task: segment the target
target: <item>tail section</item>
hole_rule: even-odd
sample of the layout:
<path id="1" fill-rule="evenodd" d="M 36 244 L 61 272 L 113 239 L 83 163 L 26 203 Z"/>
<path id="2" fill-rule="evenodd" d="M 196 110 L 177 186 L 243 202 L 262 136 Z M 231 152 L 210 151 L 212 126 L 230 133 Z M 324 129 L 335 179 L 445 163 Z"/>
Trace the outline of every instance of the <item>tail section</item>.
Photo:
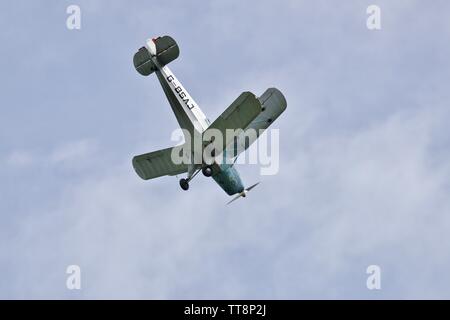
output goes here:
<path id="1" fill-rule="evenodd" d="M 196 132 L 202 133 L 208 127 L 210 123 L 198 105 L 167 65 L 179 56 L 179 48 L 174 39 L 169 36 L 156 37 L 146 41 L 146 45 L 138 50 L 133 59 L 134 66 L 140 75 L 147 76 L 155 72 L 178 122 L 181 128 L 187 130 L 193 138 Z"/>
<path id="2" fill-rule="evenodd" d="M 160 67 L 162 67 L 179 57 L 179 48 L 177 44 L 174 39 L 169 36 L 164 36 L 162 37 L 158 37 L 147 41 L 145 47 L 140 48 L 138 52 L 134 55 L 133 62 L 136 69 L 142 76 L 147 76 L 158 70 L 158 66 L 154 62 L 151 56 L 155 57 Z"/>

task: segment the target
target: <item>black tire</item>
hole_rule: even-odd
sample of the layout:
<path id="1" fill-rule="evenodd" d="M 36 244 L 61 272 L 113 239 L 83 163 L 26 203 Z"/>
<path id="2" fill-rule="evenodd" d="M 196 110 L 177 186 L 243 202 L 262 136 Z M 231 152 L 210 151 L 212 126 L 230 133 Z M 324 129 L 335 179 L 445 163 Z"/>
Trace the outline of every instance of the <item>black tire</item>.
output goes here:
<path id="1" fill-rule="evenodd" d="M 213 172 L 211 167 L 210 166 L 206 166 L 202 168 L 202 172 L 205 177 L 211 177 Z"/>
<path id="2" fill-rule="evenodd" d="M 189 184 L 187 180 L 185 179 L 181 179 L 179 182 L 181 188 L 186 191 L 187 190 L 189 189 Z"/>

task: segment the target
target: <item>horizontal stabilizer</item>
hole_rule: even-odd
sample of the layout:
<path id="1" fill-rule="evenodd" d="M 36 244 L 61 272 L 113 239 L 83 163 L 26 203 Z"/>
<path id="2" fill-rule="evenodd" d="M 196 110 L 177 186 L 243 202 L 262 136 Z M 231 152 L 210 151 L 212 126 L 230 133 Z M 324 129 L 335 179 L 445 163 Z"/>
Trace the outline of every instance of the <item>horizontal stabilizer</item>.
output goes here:
<path id="1" fill-rule="evenodd" d="M 154 41 L 156 48 L 156 53 L 157 59 L 161 66 L 166 65 L 177 58 L 178 58 L 179 54 L 179 48 L 177 44 L 174 39 L 169 36 L 165 36 L 155 39 Z"/>
<path id="2" fill-rule="evenodd" d="M 146 76 L 150 75 L 152 73 L 158 69 L 151 59 L 151 56 L 148 50 L 144 47 L 141 47 L 138 52 L 134 55 L 133 62 L 136 69 L 141 75 Z"/>
<path id="3" fill-rule="evenodd" d="M 144 47 L 140 48 L 136 54 L 134 55 L 133 62 L 136 69 L 141 75 L 147 76 L 149 75 L 158 69 L 158 67 L 152 59 L 153 54 L 156 57 L 157 63 L 161 67 L 166 65 L 177 58 L 179 55 L 179 48 L 177 44 L 174 39 L 169 36 L 163 36 L 155 39 L 149 40 L 154 52 L 150 52 L 148 47 Z"/>

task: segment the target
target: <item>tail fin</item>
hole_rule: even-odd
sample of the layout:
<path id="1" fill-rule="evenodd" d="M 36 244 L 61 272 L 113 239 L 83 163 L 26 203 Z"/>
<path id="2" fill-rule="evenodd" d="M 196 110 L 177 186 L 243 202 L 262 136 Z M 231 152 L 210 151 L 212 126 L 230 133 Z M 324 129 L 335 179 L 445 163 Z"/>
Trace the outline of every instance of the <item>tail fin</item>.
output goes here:
<path id="1" fill-rule="evenodd" d="M 139 51 L 134 55 L 133 62 L 136 69 L 141 75 L 145 76 L 149 75 L 155 71 L 160 67 L 166 65 L 177 58 L 179 55 L 179 48 L 177 44 L 174 39 L 169 36 L 164 36 L 149 40 L 148 39 L 146 46 L 139 49 Z M 152 58 L 153 56 L 159 65 L 158 67 Z"/>

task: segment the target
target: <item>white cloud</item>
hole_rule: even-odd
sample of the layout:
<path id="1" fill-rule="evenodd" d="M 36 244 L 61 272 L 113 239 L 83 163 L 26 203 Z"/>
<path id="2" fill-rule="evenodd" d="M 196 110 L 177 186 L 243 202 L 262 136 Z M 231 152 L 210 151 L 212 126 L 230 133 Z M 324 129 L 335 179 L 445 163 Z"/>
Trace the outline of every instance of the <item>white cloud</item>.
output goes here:
<path id="1" fill-rule="evenodd" d="M 443 111 L 430 113 L 424 111 L 398 114 L 351 135 L 329 136 L 311 142 L 299 140 L 299 152 L 287 159 L 279 176 L 267 178 L 261 188 L 233 206 L 225 206 L 226 196 L 209 178 L 197 177 L 188 193 L 179 190 L 176 179 L 168 177 L 146 182 L 139 180 L 127 160 L 124 164 L 109 164 L 103 173 L 85 177 L 78 183 L 65 187 L 54 210 L 34 212 L 17 232 L 11 252 L 22 252 L 22 262 L 16 266 L 16 271 L 28 280 L 39 276 L 41 285 L 31 288 L 21 284 L 14 288 L 13 295 L 20 297 L 77 297 L 64 289 L 64 271 L 67 264 L 79 264 L 83 271 L 83 289 L 79 297 L 100 298 L 303 298 L 371 297 L 365 286 L 367 265 L 375 263 L 380 265 L 386 278 L 383 282 L 384 295 L 388 297 L 445 297 L 447 292 L 435 284 L 433 275 L 435 263 L 448 264 L 448 257 L 442 257 L 449 239 L 446 231 L 450 226 L 445 185 L 450 175 L 449 166 L 431 167 L 429 161 L 433 132 L 443 124 Z M 36 234 L 47 235 L 38 241 L 33 240 Z M 31 263 L 35 268 L 26 268 Z"/>
<path id="2" fill-rule="evenodd" d="M 5 161 L 7 165 L 20 167 L 32 165 L 34 161 L 34 157 L 29 153 L 25 151 L 19 151 L 17 150 L 10 153 L 5 160 Z"/>
<path id="3" fill-rule="evenodd" d="M 38 167 L 42 169 L 49 166 L 58 167 L 62 167 L 68 169 L 81 167 L 90 163 L 95 156 L 97 159 L 101 158 L 96 142 L 92 139 L 82 139 L 74 141 L 68 142 L 52 148 L 51 152 L 45 153 L 45 150 L 34 147 L 31 151 L 17 150 L 13 150 L 4 158 L 4 163 L 12 167 Z"/>
<path id="4" fill-rule="evenodd" d="M 91 140 L 86 139 L 82 139 L 77 141 L 71 142 L 57 148 L 49 155 L 49 161 L 56 165 L 62 163 L 74 163 L 78 161 L 87 159 L 95 152 L 96 148 L 96 144 Z"/>

